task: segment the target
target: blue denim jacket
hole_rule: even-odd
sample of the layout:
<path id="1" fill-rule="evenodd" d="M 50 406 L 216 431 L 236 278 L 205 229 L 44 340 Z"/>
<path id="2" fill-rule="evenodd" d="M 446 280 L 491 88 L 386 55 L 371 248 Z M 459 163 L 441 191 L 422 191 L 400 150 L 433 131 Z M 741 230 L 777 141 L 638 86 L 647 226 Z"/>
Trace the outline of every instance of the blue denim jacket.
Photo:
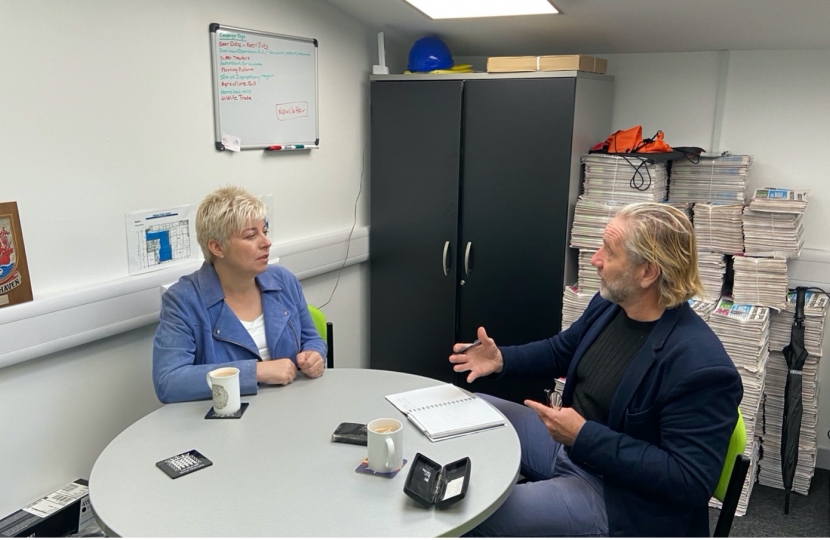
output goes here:
<path id="1" fill-rule="evenodd" d="M 163 295 L 160 322 L 155 335 L 153 354 L 153 382 L 157 396 L 164 403 L 211 398 L 211 392 L 206 381 L 206 373 L 223 365 L 237 367 L 240 371 L 240 387 L 242 395 L 257 393 L 256 364 L 260 359 L 255 343 L 232 310 L 225 304 L 223 291 L 213 265 L 206 261 L 199 270 L 182 278 Z M 255 279 L 261 291 L 267 345 L 272 359 L 289 358 L 296 364 L 297 352 L 309 350 L 318 351 L 325 359 L 327 347 L 314 326 L 299 281 L 288 270 L 276 265 L 271 265 Z"/>

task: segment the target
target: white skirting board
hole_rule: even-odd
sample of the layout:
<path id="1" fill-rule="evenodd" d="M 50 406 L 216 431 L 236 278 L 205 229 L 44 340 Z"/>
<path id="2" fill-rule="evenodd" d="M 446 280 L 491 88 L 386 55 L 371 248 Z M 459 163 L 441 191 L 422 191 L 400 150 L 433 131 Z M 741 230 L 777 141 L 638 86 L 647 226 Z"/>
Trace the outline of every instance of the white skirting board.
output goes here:
<path id="1" fill-rule="evenodd" d="M 36 297 L 33 301 L 0 309 L 0 368 L 22 362 L 154 323 L 158 320 L 161 302 L 161 290 L 181 277 L 198 269 L 202 262 L 195 261 L 175 265 L 167 269 L 108 282 L 63 294 L 42 298 Z M 273 244 L 271 250 L 271 262 L 278 261 L 302 280 L 366 261 L 369 256 L 368 227 L 356 227 L 349 238 L 351 229 L 293 241 Z"/>

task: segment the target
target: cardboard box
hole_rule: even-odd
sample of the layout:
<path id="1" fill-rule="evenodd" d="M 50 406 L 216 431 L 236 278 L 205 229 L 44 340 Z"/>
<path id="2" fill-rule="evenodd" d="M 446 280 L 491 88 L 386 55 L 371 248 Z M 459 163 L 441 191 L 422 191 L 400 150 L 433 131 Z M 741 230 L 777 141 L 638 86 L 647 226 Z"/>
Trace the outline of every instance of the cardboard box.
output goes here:
<path id="1" fill-rule="evenodd" d="M 487 64 L 487 72 L 491 73 L 508 72 L 539 71 L 582 71 L 603 74 L 607 72 L 607 60 L 586 55 L 549 55 L 544 56 L 496 57 L 488 57 Z"/>
<path id="2" fill-rule="evenodd" d="M 94 519 L 88 496 L 88 481 L 80 479 L 65 486 L 0 520 L 0 537 L 64 537 L 76 533 L 85 526 L 90 520 Z"/>

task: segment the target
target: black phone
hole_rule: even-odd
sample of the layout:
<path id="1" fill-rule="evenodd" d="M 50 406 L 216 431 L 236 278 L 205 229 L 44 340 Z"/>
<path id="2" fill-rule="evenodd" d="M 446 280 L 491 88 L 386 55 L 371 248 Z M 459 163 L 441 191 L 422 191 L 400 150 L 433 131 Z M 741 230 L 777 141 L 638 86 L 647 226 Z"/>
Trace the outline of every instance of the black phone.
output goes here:
<path id="1" fill-rule="evenodd" d="M 349 422 L 342 422 L 335 430 L 332 435 L 332 441 L 358 445 L 367 446 L 367 428 L 366 424 L 362 424 Z"/>

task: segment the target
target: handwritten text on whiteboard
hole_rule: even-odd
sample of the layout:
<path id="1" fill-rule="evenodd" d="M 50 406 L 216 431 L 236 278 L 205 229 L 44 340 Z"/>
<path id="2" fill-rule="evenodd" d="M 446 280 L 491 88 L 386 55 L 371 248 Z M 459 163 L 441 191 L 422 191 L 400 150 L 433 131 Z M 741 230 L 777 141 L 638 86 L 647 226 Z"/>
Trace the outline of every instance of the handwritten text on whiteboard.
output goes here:
<path id="1" fill-rule="evenodd" d="M 279 104 L 276 105 L 278 119 L 282 121 L 308 116 L 308 103 L 304 101 L 298 101 L 300 102 L 295 102 Z"/>

